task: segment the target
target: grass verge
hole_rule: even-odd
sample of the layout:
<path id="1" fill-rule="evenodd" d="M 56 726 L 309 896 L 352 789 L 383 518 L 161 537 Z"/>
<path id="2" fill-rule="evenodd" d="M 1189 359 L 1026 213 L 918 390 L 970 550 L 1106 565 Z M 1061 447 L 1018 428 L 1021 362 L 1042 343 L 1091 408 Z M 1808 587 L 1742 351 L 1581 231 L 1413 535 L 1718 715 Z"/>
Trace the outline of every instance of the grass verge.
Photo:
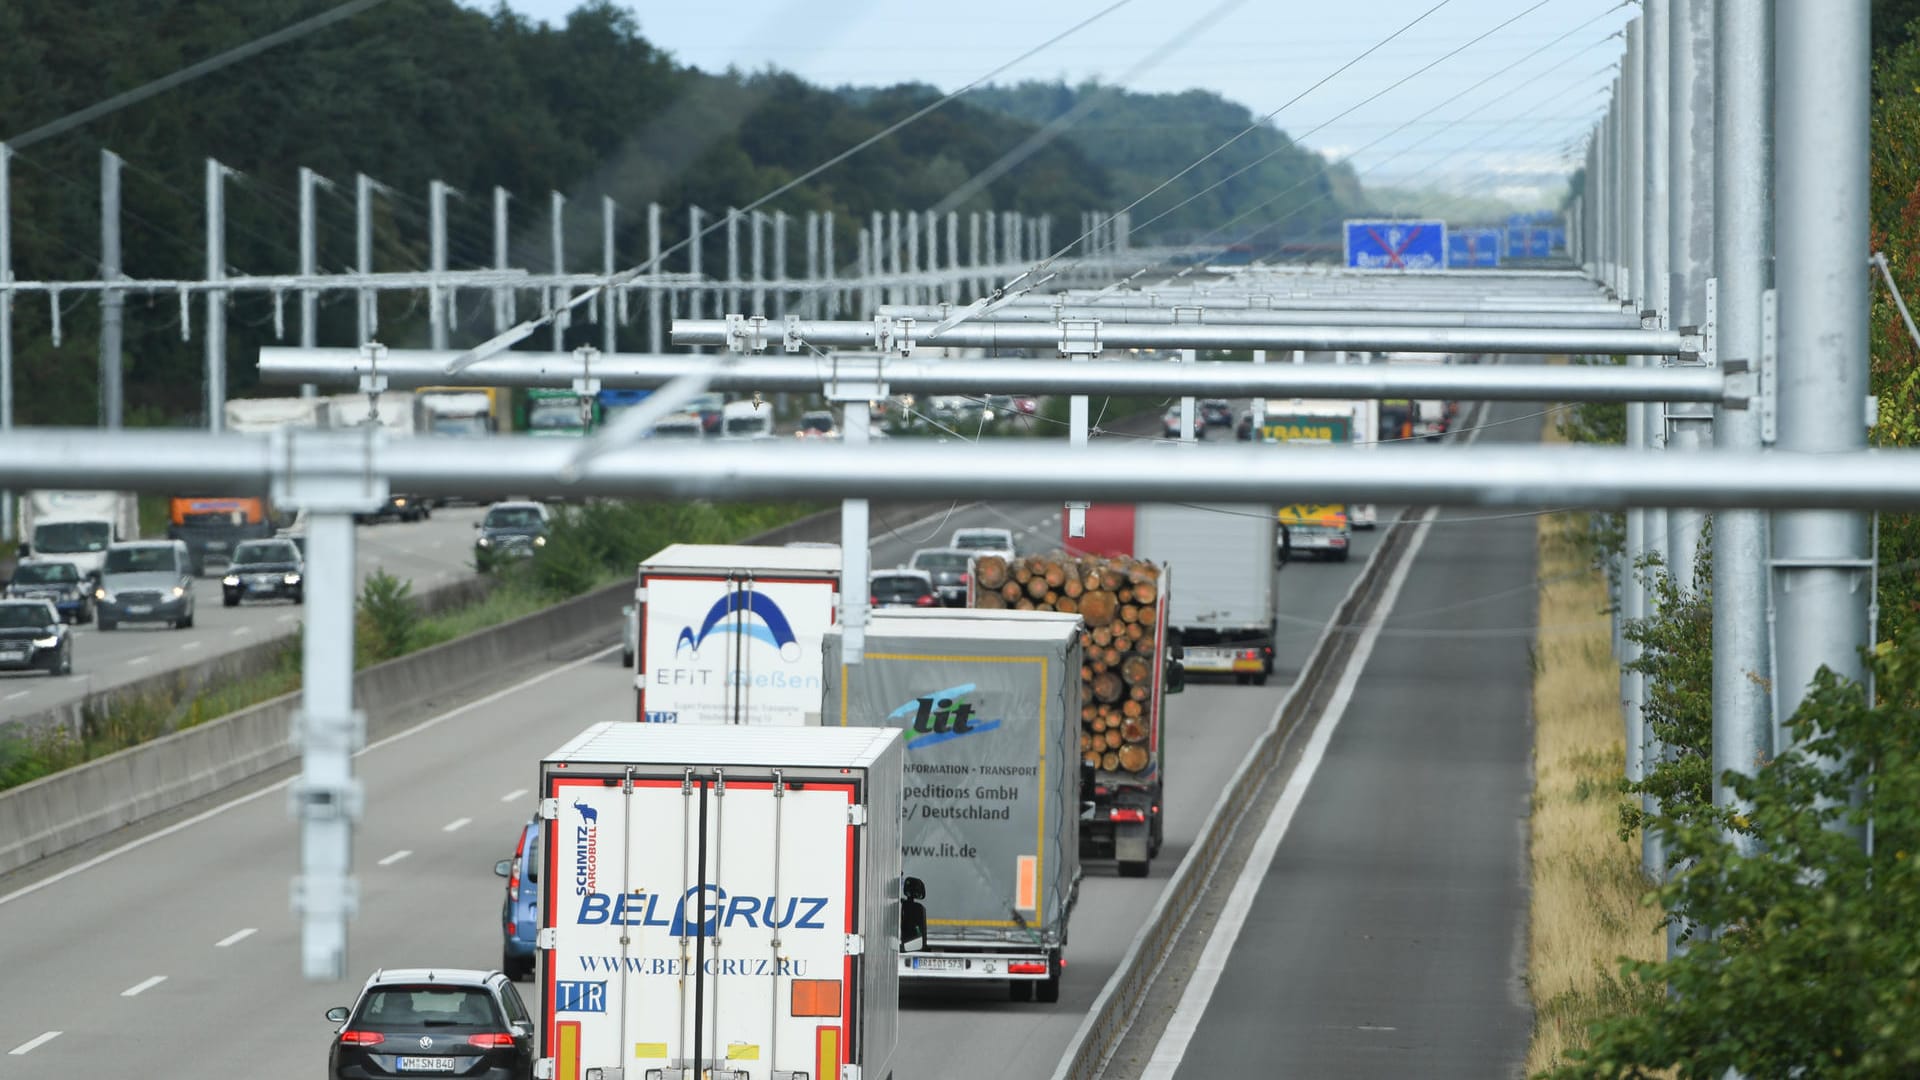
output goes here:
<path id="1" fill-rule="evenodd" d="M 1613 656 L 1605 577 L 1592 567 L 1585 514 L 1542 516 L 1539 529 L 1540 587 L 1534 670 L 1535 784 L 1531 817 L 1531 900 L 1528 984 L 1536 1018 L 1527 1061 L 1530 1076 L 1564 1063 L 1566 1051 L 1585 1046 L 1590 1022 L 1632 1010 L 1638 990 L 1618 978 L 1619 958 L 1653 960 L 1664 956 L 1664 940 L 1635 849 L 1619 838 L 1624 742 L 1619 700 L 1619 668 Z M 1561 441 L 1549 424 L 1549 441 Z"/>

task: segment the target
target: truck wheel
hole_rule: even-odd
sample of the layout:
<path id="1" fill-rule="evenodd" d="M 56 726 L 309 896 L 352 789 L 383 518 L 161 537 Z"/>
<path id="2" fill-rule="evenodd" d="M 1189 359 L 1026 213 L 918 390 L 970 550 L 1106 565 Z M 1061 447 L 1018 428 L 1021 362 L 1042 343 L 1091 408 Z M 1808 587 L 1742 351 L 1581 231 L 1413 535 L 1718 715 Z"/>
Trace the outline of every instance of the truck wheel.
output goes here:
<path id="1" fill-rule="evenodd" d="M 1049 976 L 1044 982 L 1033 984 L 1034 999 L 1042 1003 L 1058 1003 L 1060 996 L 1063 966 L 1061 954 L 1057 950 L 1049 953 Z"/>
<path id="2" fill-rule="evenodd" d="M 635 661 L 635 653 L 631 650 L 622 650 L 622 663 L 623 667 L 630 668 L 634 667 Z"/>
<path id="3" fill-rule="evenodd" d="M 223 606 L 231 608 L 239 605 L 240 600 L 237 594 L 223 595 Z"/>
<path id="4" fill-rule="evenodd" d="M 1333 561 L 1340 562 L 1347 562 L 1349 559 L 1349 553 L 1347 549 L 1341 549 L 1332 555 Z"/>
<path id="5" fill-rule="evenodd" d="M 1009 1000 L 1016 1002 L 1029 1002 L 1034 1000 L 1035 983 L 1028 980 L 1012 980 L 1008 982 Z"/>
<path id="6" fill-rule="evenodd" d="M 1142 860 L 1138 861 L 1122 860 L 1117 863 L 1118 871 L 1120 877 L 1141 878 L 1148 876 L 1150 865 L 1150 860 Z"/>

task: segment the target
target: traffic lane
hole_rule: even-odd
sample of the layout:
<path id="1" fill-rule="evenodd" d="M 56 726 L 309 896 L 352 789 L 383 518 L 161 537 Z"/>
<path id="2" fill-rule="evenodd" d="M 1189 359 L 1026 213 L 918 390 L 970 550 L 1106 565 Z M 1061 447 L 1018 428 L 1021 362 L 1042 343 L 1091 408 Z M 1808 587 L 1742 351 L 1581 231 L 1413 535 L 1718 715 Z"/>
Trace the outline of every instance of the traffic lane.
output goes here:
<path id="1" fill-rule="evenodd" d="M 966 987 L 914 987 L 903 991 L 899 1076 L 1050 1077 L 1081 1020 L 1112 974 L 1190 847 L 1224 787 L 1269 724 L 1325 624 L 1371 558 L 1381 531 L 1356 533 L 1355 556 L 1346 563 L 1290 564 L 1281 573 L 1281 607 L 1298 621 L 1284 624 L 1276 637 L 1275 676 L 1265 688 L 1237 686 L 1227 677 L 1195 677 L 1183 693 L 1168 698 L 1164 844 L 1146 879 L 1120 879 L 1111 860 L 1088 860 L 1084 865 L 1079 902 L 1070 919 L 1061 1000 L 1055 1004 L 1010 1003 L 1002 982 Z"/>
<path id="2" fill-rule="evenodd" d="M 1534 620 L 1536 519 L 1467 511 L 1442 515 L 1433 525 L 1323 760 L 1264 879 L 1233 952 L 1177 1073 L 1180 1078 L 1237 1075 L 1486 1077 L 1520 1070 L 1532 1018 L 1521 988 L 1526 907 L 1525 828 L 1530 785 L 1530 645 Z M 1527 442 L 1538 438 L 1538 419 L 1488 430 L 1493 441 Z M 1494 419 L 1516 418 L 1531 407 L 1496 408 Z"/>
<path id="3" fill-rule="evenodd" d="M 288 601 L 246 602 L 233 609 L 223 607 L 222 570 L 194 582 L 195 626 L 178 630 L 159 623 L 128 623 L 103 634 L 95 624 L 73 627 L 75 673 L 69 677 L 0 678 L 0 720 L 41 711 L 162 672 L 197 663 L 292 631 L 300 622 L 303 608 Z M 356 529 L 357 564 L 362 578 L 380 569 L 413 581 L 416 594 L 471 575 L 471 526 L 485 510 L 465 508 L 438 511 L 430 521 L 361 526 Z"/>
<path id="4" fill-rule="evenodd" d="M 319 1068 L 334 1028 L 322 1019 L 327 1006 L 348 1003 L 373 968 L 421 965 L 495 967 L 500 962 L 502 881 L 491 872 L 533 810 L 538 760 L 590 722 L 631 717 L 631 678 L 610 650 L 581 665 L 549 665 L 541 682 L 511 690 L 438 725 L 375 747 L 355 762 L 367 795 L 366 813 L 356 832 L 354 871 L 361 888 L 361 912 L 351 925 L 347 976 L 338 984 L 309 984 L 299 977 L 299 924 L 287 908 L 288 882 L 298 869 L 297 832 L 278 789 L 0 907 L 0 967 L 36 991 L 0 1014 L 0 1048 L 13 1047 L 51 1029 L 66 1033 L 18 1060 L 25 1077 L 115 1073 L 126 1060 L 141 1060 L 144 1075 L 194 1077 L 274 1062 L 277 1070 Z M 117 995 L 154 974 L 168 981 L 128 1001 Z M 230 946 L 216 944 L 249 927 L 257 932 Z"/>
<path id="5" fill-rule="evenodd" d="M 916 550 L 947 547 L 955 530 L 966 528 L 989 527 L 1008 528 L 1015 534 L 1016 552 L 1021 555 L 1043 553 L 1060 547 L 1059 515 L 1062 509 L 1057 505 L 1032 503 L 956 503 L 951 513 L 937 515 L 900 527 L 872 534 L 871 563 L 875 570 L 907 565 Z"/>

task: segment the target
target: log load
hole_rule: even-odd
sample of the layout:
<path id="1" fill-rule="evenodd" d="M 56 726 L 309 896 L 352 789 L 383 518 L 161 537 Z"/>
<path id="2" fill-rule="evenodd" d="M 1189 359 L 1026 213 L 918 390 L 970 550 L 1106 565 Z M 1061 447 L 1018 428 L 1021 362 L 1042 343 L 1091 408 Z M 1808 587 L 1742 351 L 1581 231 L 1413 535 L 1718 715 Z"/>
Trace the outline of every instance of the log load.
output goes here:
<path id="1" fill-rule="evenodd" d="M 1056 611 L 1079 614 L 1085 624 L 1081 639 L 1084 650 L 1080 748 L 1085 763 L 1107 771 L 1141 772 L 1151 764 L 1149 710 L 1160 665 L 1154 649 L 1161 569 L 1151 562 L 1124 557 L 1092 557 L 1057 552 L 1008 560 L 991 555 L 975 560 L 975 606 L 982 608 Z"/>

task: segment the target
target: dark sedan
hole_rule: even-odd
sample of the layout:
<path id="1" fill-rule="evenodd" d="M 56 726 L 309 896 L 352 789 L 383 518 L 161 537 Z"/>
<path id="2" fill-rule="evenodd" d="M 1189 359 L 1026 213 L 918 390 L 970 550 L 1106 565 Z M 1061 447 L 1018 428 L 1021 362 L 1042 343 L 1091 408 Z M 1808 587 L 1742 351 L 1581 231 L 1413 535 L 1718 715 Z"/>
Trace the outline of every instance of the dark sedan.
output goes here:
<path id="1" fill-rule="evenodd" d="M 336 1080 L 363 1080 L 421 1073 L 505 1080 L 531 1080 L 533 1069 L 533 1022 L 516 990 L 504 974 L 461 969 L 396 969 L 375 972 L 354 1006 L 328 1009 L 327 1019 L 342 1026 L 333 1039 L 328 1075 Z"/>
<path id="2" fill-rule="evenodd" d="M 973 559 L 976 553 L 959 549 L 920 549 L 914 553 L 909 565 L 913 569 L 927 572 L 932 578 L 937 593 L 945 606 L 966 607 Z"/>
<path id="3" fill-rule="evenodd" d="M 8 599 L 43 599 L 51 602 L 63 620 L 83 624 L 92 621 L 92 598 L 93 584 L 70 562 L 33 560 L 19 563 L 3 595 Z"/>
<path id="4" fill-rule="evenodd" d="M 1199 402 L 1200 421 L 1207 427 L 1231 427 L 1234 422 L 1231 403 L 1223 399 L 1205 399 Z"/>
<path id="5" fill-rule="evenodd" d="M 50 675 L 66 675 L 72 671 L 72 637 L 68 628 L 61 620 L 50 601 L 36 600 L 0 600 L 0 670 L 44 670 Z"/>
<path id="6" fill-rule="evenodd" d="M 300 550 L 291 539 L 276 539 L 245 541 L 236 548 L 227 574 L 222 578 L 223 606 L 235 607 L 244 599 L 288 599 L 301 604 L 304 598 L 304 566 Z"/>
<path id="7" fill-rule="evenodd" d="M 874 572 L 870 577 L 870 591 L 871 605 L 876 608 L 901 607 L 936 607 L 941 605 L 932 578 L 927 572 L 907 569 Z"/>

